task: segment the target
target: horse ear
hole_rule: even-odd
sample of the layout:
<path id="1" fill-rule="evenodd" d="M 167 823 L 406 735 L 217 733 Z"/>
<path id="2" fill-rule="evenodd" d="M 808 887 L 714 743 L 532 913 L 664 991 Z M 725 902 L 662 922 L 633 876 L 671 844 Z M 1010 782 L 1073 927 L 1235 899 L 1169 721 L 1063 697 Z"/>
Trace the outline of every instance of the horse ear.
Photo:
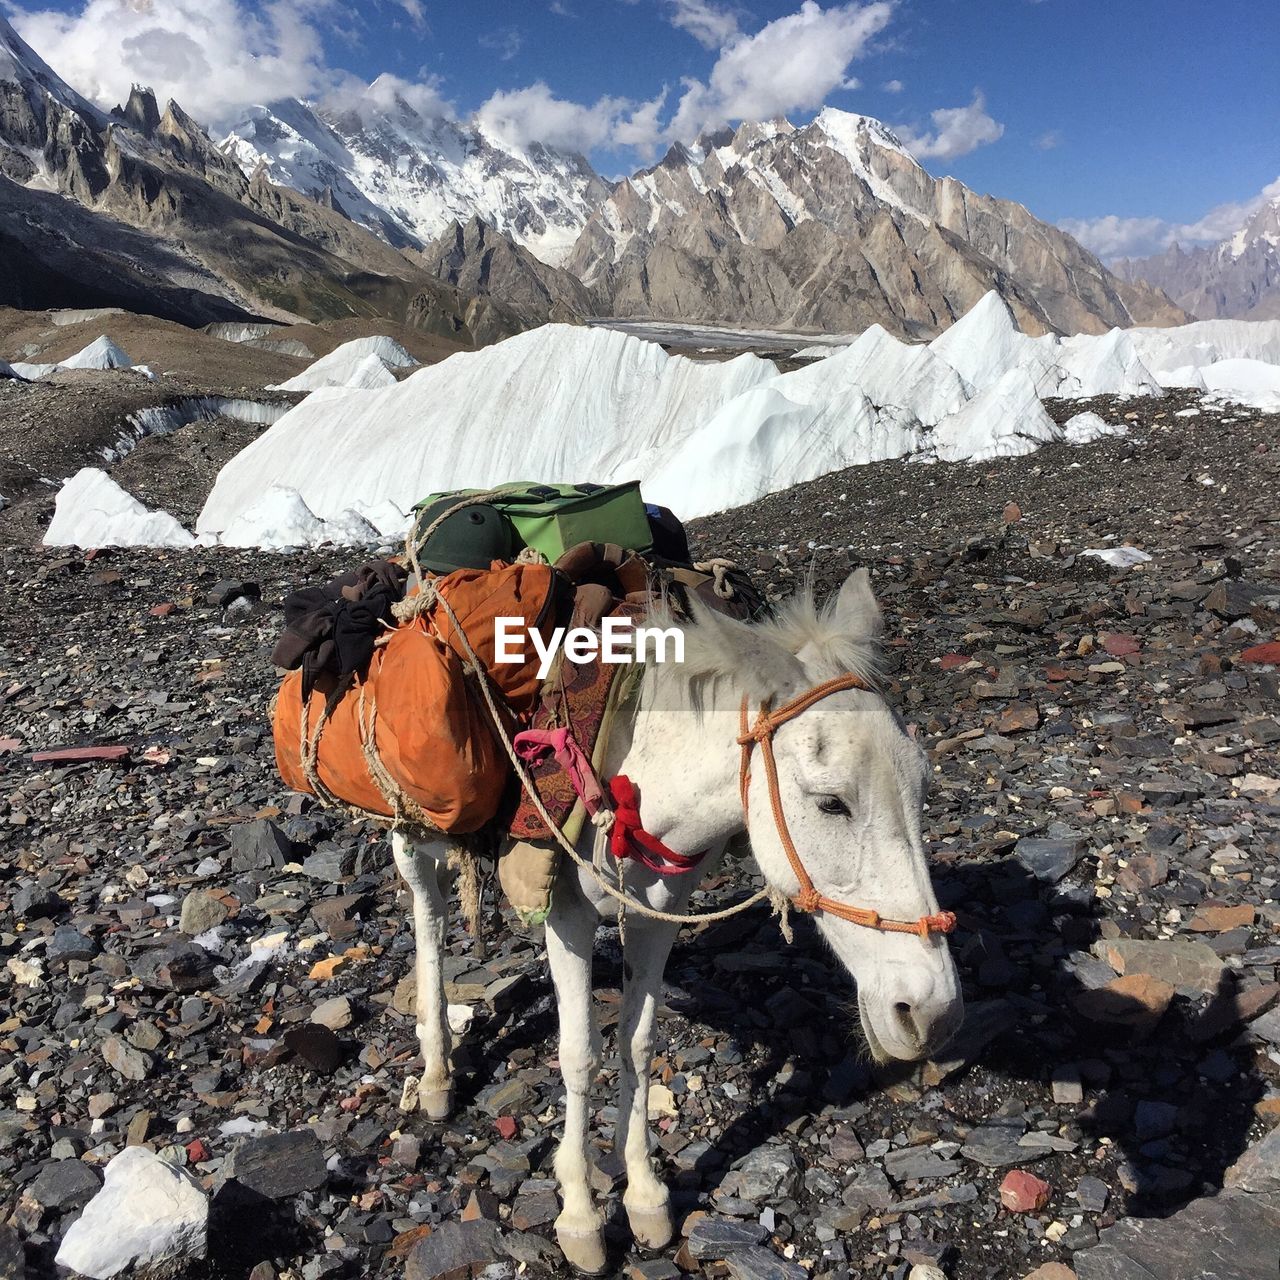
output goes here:
<path id="1" fill-rule="evenodd" d="M 696 625 L 686 631 L 685 670 L 691 677 L 720 676 L 733 678 L 752 699 L 757 701 L 778 695 L 803 683 L 804 669 L 792 651 L 786 648 L 772 628 L 749 625 L 710 608 L 694 599 L 693 612 Z"/>
<path id="2" fill-rule="evenodd" d="M 868 569 L 862 567 L 850 574 L 840 589 L 830 609 L 831 618 L 841 636 L 860 642 L 876 642 L 881 638 L 884 628 L 883 617 L 871 587 Z"/>

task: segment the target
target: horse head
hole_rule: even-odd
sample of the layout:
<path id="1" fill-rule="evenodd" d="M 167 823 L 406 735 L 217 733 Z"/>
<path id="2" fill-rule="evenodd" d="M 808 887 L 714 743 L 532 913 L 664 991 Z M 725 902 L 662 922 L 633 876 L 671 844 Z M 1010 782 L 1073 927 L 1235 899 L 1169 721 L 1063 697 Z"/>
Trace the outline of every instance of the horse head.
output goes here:
<path id="1" fill-rule="evenodd" d="M 819 611 L 805 592 L 776 620 L 752 627 L 702 616 L 718 645 L 738 648 L 737 684 L 746 691 L 747 707 L 776 706 L 822 684 L 852 674 L 866 687 L 837 688 L 775 727 L 770 745 L 776 782 L 770 786 L 764 751 L 749 754 L 744 809 L 753 852 L 768 883 L 810 910 L 819 898 L 851 908 L 852 920 L 819 905 L 813 914 L 820 933 L 856 981 L 860 1019 L 871 1052 L 877 1060 L 919 1060 L 939 1050 L 962 1022 L 962 997 L 927 866 L 922 835 L 922 815 L 930 772 L 926 757 L 894 710 L 873 688 L 882 620 L 864 569 L 852 575 L 829 605 Z M 865 922 L 877 916 L 885 921 L 919 922 L 918 932 L 897 932 Z"/>

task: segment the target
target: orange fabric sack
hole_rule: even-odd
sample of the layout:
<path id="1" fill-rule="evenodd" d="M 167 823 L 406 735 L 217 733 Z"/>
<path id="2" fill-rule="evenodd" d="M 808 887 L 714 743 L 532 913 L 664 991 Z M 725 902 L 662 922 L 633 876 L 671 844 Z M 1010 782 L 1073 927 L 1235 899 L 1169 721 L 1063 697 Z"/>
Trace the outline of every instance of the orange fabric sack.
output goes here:
<path id="1" fill-rule="evenodd" d="M 441 831 L 461 833 L 477 830 L 495 814 L 507 777 L 508 761 L 494 735 L 487 708 L 465 673 L 462 644 L 439 604 L 399 628 L 376 650 L 365 679 L 346 690 L 330 709 L 319 738 L 314 769 L 324 790 L 356 808 L 389 818 L 396 814 L 391 796 L 402 795 L 404 816 L 415 819 L 414 809 Z M 549 566 L 515 565 L 489 571 L 462 570 L 436 581 L 499 692 L 517 715 L 527 711 L 537 694 L 536 653 L 523 664 L 495 664 L 494 620 L 499 616 L 518 617 L 531 627 L 554 614 L 556 578 Z M 292 790 L 314 793 L 303 764 L 301 671 L 284 678 L 272 720 L 277 763 L 282 779 Z M 307 709 L 307 734 L 314 738 L 328 695 L 317 687 Z"/>

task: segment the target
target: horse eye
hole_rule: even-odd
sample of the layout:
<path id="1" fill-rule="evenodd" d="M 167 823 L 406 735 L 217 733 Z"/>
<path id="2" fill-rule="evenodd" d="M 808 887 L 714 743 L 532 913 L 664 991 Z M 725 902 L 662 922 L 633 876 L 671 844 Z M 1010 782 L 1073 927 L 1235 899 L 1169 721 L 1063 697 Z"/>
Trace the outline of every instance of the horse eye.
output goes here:
<path id="1" fill-rule="evenodd" d="M 835 795 L 825 795 L 818 800 L 818 807 L 823 813 L 842 816 L 849 816 L 850 812 L 849 808 L 841 798 Z"/>

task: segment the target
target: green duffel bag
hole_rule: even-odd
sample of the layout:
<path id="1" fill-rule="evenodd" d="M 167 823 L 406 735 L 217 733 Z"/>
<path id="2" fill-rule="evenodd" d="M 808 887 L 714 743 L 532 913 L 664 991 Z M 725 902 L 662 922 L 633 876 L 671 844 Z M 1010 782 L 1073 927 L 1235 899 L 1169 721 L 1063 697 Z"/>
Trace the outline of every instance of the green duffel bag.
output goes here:
<path id="1" fill-rule="evenodd" d="M 470 490 L 431 494 L 415 507 L 419 528 L 425 530 L 434 518 L 465 498 L 489 493 L 479 512 L 493 512 L 512 529 L 516 546 L 532 547 L 553 563 L 569 548 L 583 542 L 615 543 L 633 551 L 646 552 L 652 547 L 652 532 L 638 482 L 607 486 L 595 484 L 544 484 L 514 481 L 490 491 Z M 469 543 L 480 530 L 470 528 L 466 509 L 445 520 L 418 548 L 422 565 L 440 573 L 456 567 L 484 567 L 466 562 L 504 543 L 492 530 L 477 540 L 486 546 L 471 548 Z M 499 553 L 488 558 L 510 558 Z"/>

